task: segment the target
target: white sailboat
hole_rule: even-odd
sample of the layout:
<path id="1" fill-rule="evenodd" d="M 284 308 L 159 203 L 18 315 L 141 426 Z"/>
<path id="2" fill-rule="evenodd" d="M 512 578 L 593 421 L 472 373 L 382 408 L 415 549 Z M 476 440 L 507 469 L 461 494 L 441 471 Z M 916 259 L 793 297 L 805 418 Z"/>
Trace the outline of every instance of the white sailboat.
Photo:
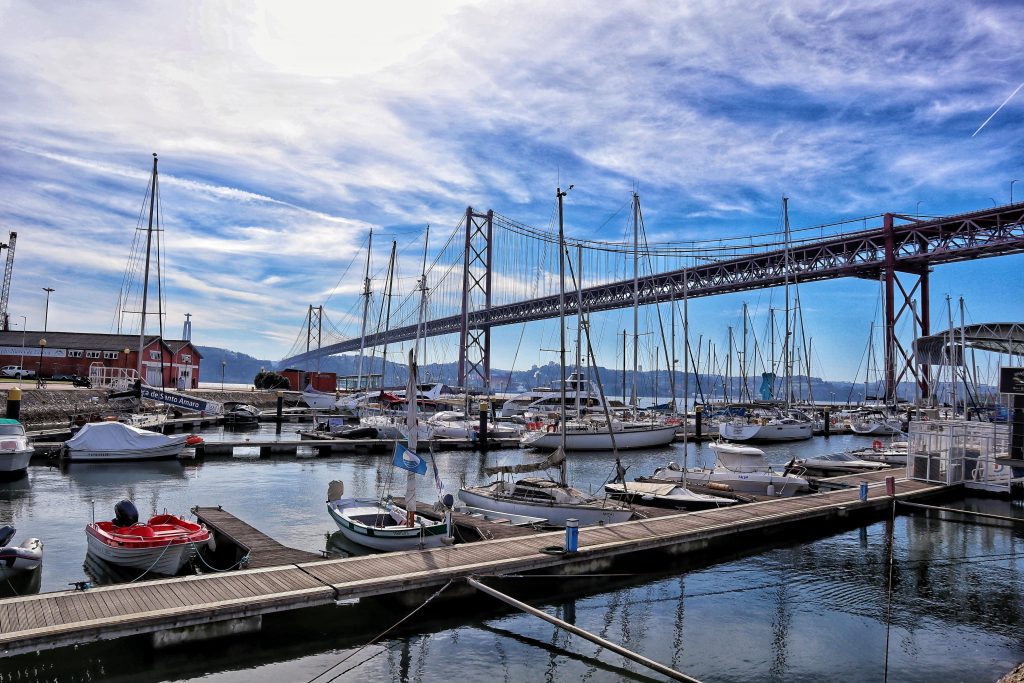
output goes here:
<path id="1" fill-rule="evenodd" d="M 396 442 L 392 466 L 406 470 L 405 510 L 401 508 L 388 496 L 386 500 L 342 498 L 344 487 L 341 481 L 331 481 L 328 490 L 328 512 L 346 538 L 355 543 L 375 550 L 390 551 L 432 548 L 453 543 L 451 531 L 450 500 L 446 506 L 445 519 L 439 522 L 419 517 L 416 512 L 416 476 L 426 474 L 427 462 L 415 452 L 418 445 L 417 401 L 407 401 L 406 426 L 408 449 Z M 425 273 L 420 283 L 421 299 L 415 343 L 408 356 L 408 396 L 415 396 L 417 384 L 416 346 L 418 345 L 425 303 L 426 281 Z"/>
<path id="2" fill-rule="evenodd" d="M 523 446 L 543 450 L 586 451 L 621 450 L 662 447 L 672 443 L 676 436 L 676 426 L 638 420 L 636 400 L 637 392 L 636 381 L 638 365 L 637 351 L 639 335 L 638 325 L 639 291 L 638 263 L 639 207 L 639 197 L 633 193 L 634 265 L 633 308 L 634 318 L 633 391 L 633 421 L 625 422 L 609 418 L 607 405 L 603 401 L 599 402 L 606 413 L 604 419 L 588 414 L 567 423 L 565 416 L 565 383 L 563 378 L 561 418 L 557 430 L 534 431 L 525 435 L 520 441 Z M 577 313 L 582 316 L 582 309 Z"/>
<path id="3" fill-rule="evenodd" d="M 602 499 L 587 495 L 567 484 L 566 452 L 565 309 L 565 255 L 563 203 L 564 193 L 559 187 L 556 192 L 559 219 L 560 285 L 559 299 L 561 395 L 560 406 L 559 437 L 560 445 L 544 462 L 485 468 L 487 474 L 501 474 L 503 478 L 486 485 L 460 488 L 459 498 L 468 505 L 500 512 L 545 518 L 551 526 L 565 526 L 568 519 L 576 519 L 581 526 L 603 523 L 625 522 L 633 516 L 631 510 L 607 499 Z M 510 481 L 503 476 L 544 469 L 558 467 L 559 481 L 533 477 Z"/>

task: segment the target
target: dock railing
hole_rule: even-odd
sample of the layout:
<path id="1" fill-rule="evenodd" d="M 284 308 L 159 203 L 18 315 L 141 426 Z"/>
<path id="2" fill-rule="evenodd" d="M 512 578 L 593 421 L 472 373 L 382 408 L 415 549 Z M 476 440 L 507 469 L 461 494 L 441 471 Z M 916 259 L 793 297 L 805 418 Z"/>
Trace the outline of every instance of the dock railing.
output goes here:
<path id="1" fill-rule="evenodd" d="M 1024 479 L 1024 468 L 1014 467 L 1006 463 L 1009 452 L 1009 430 L 1006 424 L 960 420 L 923 420 L 912 422 L 909 429 L 907 471 L 907 478 L 949 485 L 962 483 L 969 488 L 1008 492 L 1011 484 Z"/>

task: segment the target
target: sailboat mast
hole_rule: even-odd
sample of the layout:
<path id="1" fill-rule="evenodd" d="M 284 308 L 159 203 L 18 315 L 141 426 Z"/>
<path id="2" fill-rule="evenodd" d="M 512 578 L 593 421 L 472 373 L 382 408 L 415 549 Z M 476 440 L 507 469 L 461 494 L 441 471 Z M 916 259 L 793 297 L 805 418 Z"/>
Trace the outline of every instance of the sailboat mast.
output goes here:
<path id="1" fill-rule="evenodd" d="M 638 270 L 639 234 L 638 224 L 639 220 L 639 197 L 634 191 L 633 196 L 633 230 L 634 234 L 633 265 L 633 362 L 632 387 L 633 417 L 635 421 L 639 400 L 637 389 L 638 353 L 638 318 L 639 296 Z"/>
<path id="2" fill-rule="evenodd" d="M 420 312 L 417 324 L 417 338 L 416 347 L 417 349 L 421 339 L 423 343 L 422 352 L 418 356 L 417 362 L 423 364 L 426 368 L 426 360 L 427 344 L 425 330 L 426 316 L 427 281 L 426 270 L 428 254 L 430 225 L 428 224 L 425 231 L 424 245 L 420 285 L 421 295 Z"/>
<path id="3" fill-rule="evenodd" d="M 425 241 L 425 249 L 423 273 L 419 286 L 420 298 L 417 317 L 416 334 L 413 346 L 409 353 L 408 364 L 409 373 L 406 399 L 408 408 L 406 421 L 407 433 L 407 441 L 409 450 L 416 454 L 418 443 L 417 409 L 418 405 L 417 377 L 418 371 L 416 354 L 425 320 L 426 297 L 427 293 L 425 270 L 426 246 Z M 409 527 L 413 526 L 416 508 L 416 486 L 415 473 L 407 470 L 406 489 L 406 518 Z M 426 241 L 430 238 L 428 225 Z"/>
<path id="4" fill-rule="evenodd" d="M 741 368 L 742 382 L 741 400 L 750 401 L 750 395 L 748 381 L 748 350 L 747 346 L 748 336 L 748 312 L 747 303 L 743 302 L 743 342 Z"/>
<path id="5" fill-rule="evenodd" d="M 686 484 L 687 472 L 689 419 L 688 414 L 689 386 L 688 378 L 689 372 L 689 359 L 688 318 L 688 271 L 684 266 L 683 275 L 683 330 L 684 344 L 683 393 L 683 461 L 683 473 L 684 487 Z"/>
<path id="6" fill-rule="evenodd" d="M 870 322 L 869 335 L 869 340 L 867 354 L 865 376 L 865 385 L 864 404 L 866 407 L 869 393 L 869 384 L 872 364 L 873 338 L 874 321 Z"/>
<path id="7" fill-rule="evenodd" d="M 574 386 L 575 392 L 575 409 L 577 416 L 580 415 L 581 404 L 580 387 L 580 378 L 582 375 L 582 359 L 581 355 L 582 349 L 583 320 L 582 283 L 582 244 L 577 244 L 577 251 L 577 326 L 576 355 L 576 367 L 577 379 Z"/>
<path id="8" fill-rule="evenodd" d="M 674 295 L 674 289 L 670 296 L 670 315 L 671 357 L 669 374 L 670 384 L 671 401 L 673 412 L 678 413 L 678 407 L 676 391 L 676 363 L 677 365 L 676 352 L 675 317 L 676 311 Z"/>
<path id="9" fill-rule="evenodd" d="M 567 468 L 565 459 L 566 435 L 566 379 L 565 370 L 566 350 L 565 327 L 565 259 L 564 220 L 563 200 L 568 190 L 564 193 L 558 186 L 556 190 L 559 224 L 558 231 L 559 259 L 559 313 L 560 345 L 559 349 L 560 363 L 560 448 L 562 455 L 559 464 L 560 485 L 567 486 Z M 574 186 L 570 185 L 569 190 Z"/>
<path id="10" fill-rule="evenodd" d="M 153 152 L 153 167 L 150 188 L 150 195 L 149 218 L 146 243 L 146 251 L 143 280 L 142 301 L 138 355 L 138 372 L 140 379 L 145 379 L 143 372 L 143 353 L 148 295 L 150 263 L 150 255 L 153 231 L 155 204 L 157 200 L 158 172 L 157 167 L 158 161 L 157 154 Z"/>
<path id="11" fill-rule="evenodd" d="M 370 274 L 372 247 L 372 228 L 370 229 L 367 245 L 367 254 L 364 274 L 363 305 L 363 311 L 361 329 L 356 390 L 361 390 L 362 379 L 363 375 L 363 365 L 365 353 L 365 347 L 369 308 L 371 293 L 371 285 Z M 366 389 L 369 390 L 370 383 L 368 379 Z"/>
<path id="12" fill-rule="evenodd" d="M 785 332 L 783 350 L 783 365 L 784 373 L 785 401 L 788 406 L 792 400 L 792 382 L 790 364 L 790 296 L 789 292 L 790 254 L 790 230 L 788 214 L 788 197 L 783 196 L 784 226 L 785 255 L 784 262 L 785 292 Z"/>
<path id="13" fill-rule="evenodd" d="M 391 301 L 393 289 L 394 270 L 396 254 L 397 242 L 393 240 L 388 269 L 388 280 L 385 291 L 385 328 L 390 330 L 390 317 Z M 384 391 L 387 357 L 387 342 L 385 341 L 382 351 L 381 384 L 380 389 L 382 395 Z"/>

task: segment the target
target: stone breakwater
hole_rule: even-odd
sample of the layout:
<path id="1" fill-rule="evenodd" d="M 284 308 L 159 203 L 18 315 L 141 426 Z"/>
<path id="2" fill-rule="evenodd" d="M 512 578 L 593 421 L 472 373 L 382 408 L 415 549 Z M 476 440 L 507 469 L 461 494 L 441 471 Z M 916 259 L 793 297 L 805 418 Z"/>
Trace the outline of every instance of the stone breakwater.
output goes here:
<path id="1" fill-rule="evenodd" d="M 48 427 L 68 425 L 75 417 L 85 414 L 114 414 L 134 409 L 138 401 L 108 401 L 106 390 L 90 390 L 63 388 L 22 388 L 20 419 L 29 429 L 39 429 Z M 276 406 L 277 397 L 275 391 L 212 391 L 205 390 L 181 392 L 199 399 L 224 403 L 230 401 L 242 402 L 254 405 L 262 410 L 273 410 Z M 302 402 L 297 393 L 290 392 L 285 394 L 285 407 L 293 407 Z M 151 401 L 144 401 L 145 409 L 159 410 L 167 406 Z M 0 391 L 3 395 L 6 410 L 6 402 L 11 386 Z"/>

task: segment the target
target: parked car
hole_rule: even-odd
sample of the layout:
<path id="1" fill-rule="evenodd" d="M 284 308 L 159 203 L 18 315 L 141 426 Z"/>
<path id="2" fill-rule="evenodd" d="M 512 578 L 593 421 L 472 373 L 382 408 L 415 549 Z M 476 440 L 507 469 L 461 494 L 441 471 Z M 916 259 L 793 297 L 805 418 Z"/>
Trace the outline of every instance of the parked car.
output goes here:
<path id="1" fill-rule="evenodd" d="M 11 377 L 19 379 L 24 378 L 35 378 L 35 372 L 31 370 L 25 369 L 17 365 L 10 365 L 0 368 L 0 375 L 7 377 Z"/>

